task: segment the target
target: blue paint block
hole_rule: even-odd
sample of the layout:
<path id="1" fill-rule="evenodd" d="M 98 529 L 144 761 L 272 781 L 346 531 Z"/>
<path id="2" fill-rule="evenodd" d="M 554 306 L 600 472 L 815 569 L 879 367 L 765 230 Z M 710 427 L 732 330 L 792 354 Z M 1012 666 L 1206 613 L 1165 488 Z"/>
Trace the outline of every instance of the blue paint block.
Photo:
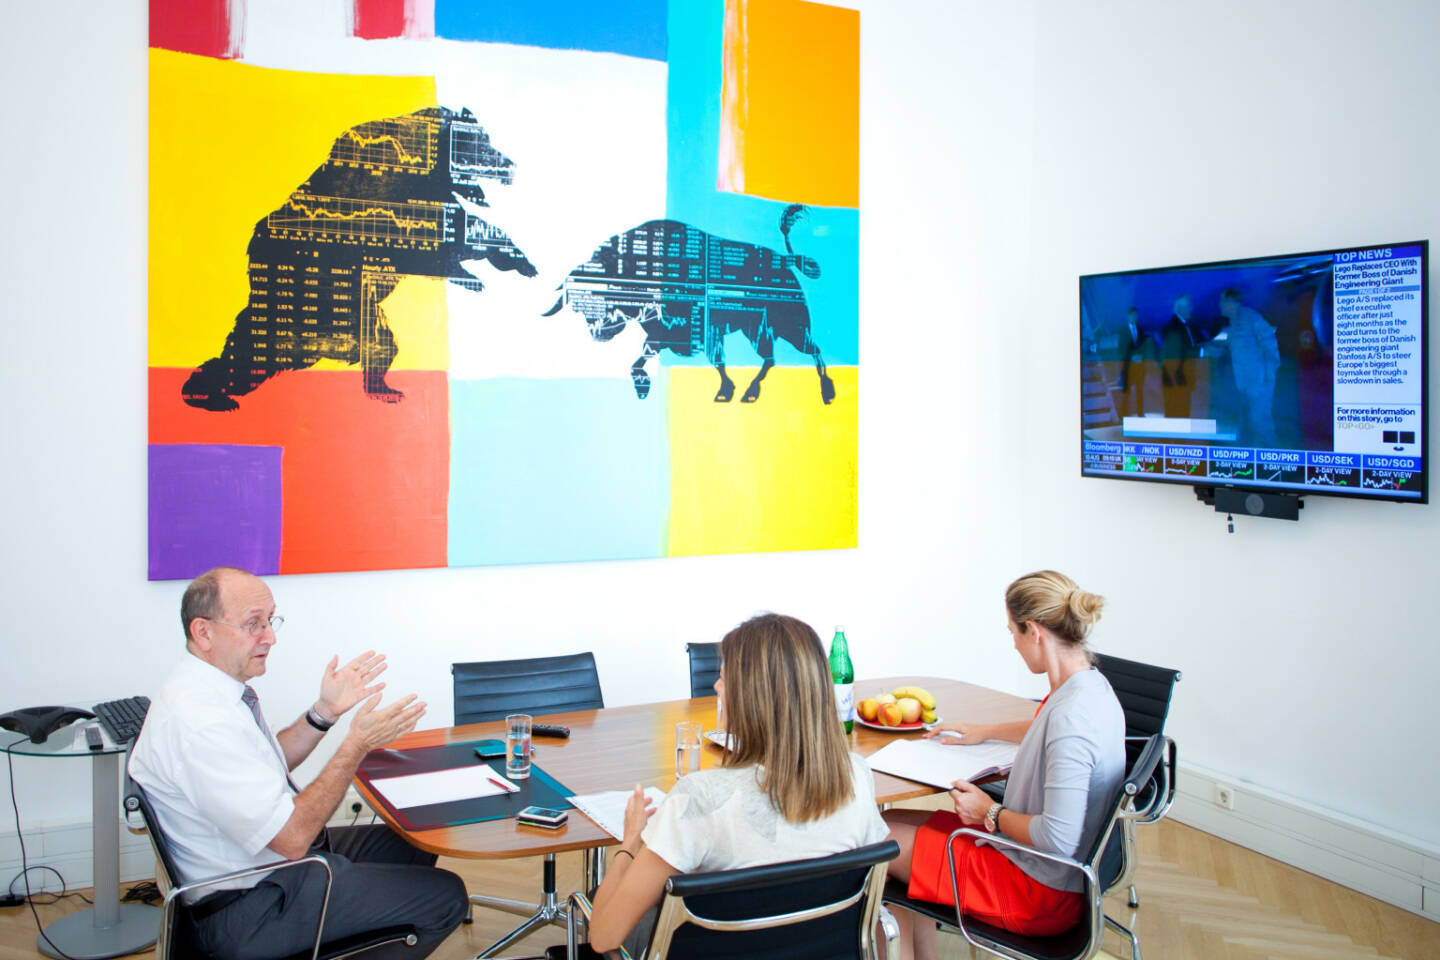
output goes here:
<path id="1" fill-rule="evenodd" d="M 668 377 L 659 374 L 647 399 L 636 398 L 627 369 L 612 379 L 499 379 L 450 382 L 450 414 L 452 436 L 448 563 L 452 566 L 664 557 L 669 517 Z"/>
<path id="2" fill-rule="evenodd" d="M 598 3 L 593 0 L 529 0 L 520 4 L 478 3 L 473 0 L 435 0 L 435 36 L 455 40 L 507 43 L 550 48 L 608 52 L 665 62 L 667 55 L 667 3 L 663 0 L 626 0 L 622 2 Z"/>

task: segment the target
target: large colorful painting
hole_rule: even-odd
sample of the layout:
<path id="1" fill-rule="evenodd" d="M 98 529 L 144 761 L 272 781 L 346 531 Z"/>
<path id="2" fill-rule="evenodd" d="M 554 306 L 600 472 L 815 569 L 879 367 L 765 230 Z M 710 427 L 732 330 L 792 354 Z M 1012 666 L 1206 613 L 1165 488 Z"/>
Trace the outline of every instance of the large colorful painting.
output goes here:
<path id="1" fill-rule="evenodd" d="M 859 13 L 852 9 L 796 0 L 639 0 L 623 4 L 554 0 L 505 5 L 458 0 L 150 0 L 149 577 L 188 578 L 216 563 L 286 573 L 848 548 L 857 543 Z"/>

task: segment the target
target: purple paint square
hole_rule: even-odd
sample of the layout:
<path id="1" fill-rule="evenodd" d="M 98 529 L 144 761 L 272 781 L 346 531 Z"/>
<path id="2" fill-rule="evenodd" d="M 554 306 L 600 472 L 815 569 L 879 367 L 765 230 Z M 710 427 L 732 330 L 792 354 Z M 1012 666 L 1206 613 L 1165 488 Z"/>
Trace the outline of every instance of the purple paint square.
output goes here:
<path id="1" fill-rule="evenodd" d="M 149 445 L 149 580 L 188 579 L 216 566 L 235 566 L 261 575 L 278 573 L 282 530 L 282 448 L 277 446 L 186 444 L 164 445 Z"/>

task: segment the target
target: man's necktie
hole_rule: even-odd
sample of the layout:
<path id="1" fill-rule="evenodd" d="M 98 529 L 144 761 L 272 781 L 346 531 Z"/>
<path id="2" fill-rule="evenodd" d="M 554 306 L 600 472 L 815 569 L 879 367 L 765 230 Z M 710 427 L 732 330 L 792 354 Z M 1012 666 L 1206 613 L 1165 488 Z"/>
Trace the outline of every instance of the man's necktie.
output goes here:
<path id="1" fill-rule="evenodd" d="M 248 707 L 257 725 L 268 742 L 274 744 L 275 742 L 259 708 L 257 692 L 249 685 L 245 684 L 241 698 L 243 703 Z M 282 752 L 280 752 L 280 759 L 287 769 L 286 781 L 293 793 L 300 793 L 299 789 L 291 779 L 288 773 L 288 764 Z"/>
<path id="2" fill-rule="evenodd" d="M 246 684 L 243 690 L 241 699 L 249 709 L 257 725 L 268 741 L 274 744 L 274 740 L 259 708 L 258 701 L 258 695 L 250 685 Z M 317 848 L 328 849 L 328 827 L 322 827 L 319 833 L 311 845 L 312 849 Z M 301 792 L 288 774 L 288 762 L 283 755 L 283 751 L 279 751 L 281 762 L 287 767 L 286 780 L 287 784 L 294 794 Z"/>

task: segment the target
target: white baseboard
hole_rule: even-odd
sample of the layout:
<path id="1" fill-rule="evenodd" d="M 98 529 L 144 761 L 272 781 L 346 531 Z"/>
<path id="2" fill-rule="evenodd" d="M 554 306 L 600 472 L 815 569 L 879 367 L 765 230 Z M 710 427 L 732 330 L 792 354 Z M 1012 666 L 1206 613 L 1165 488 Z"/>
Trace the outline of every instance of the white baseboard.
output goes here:
<path id="1" fill-rule="evenodd" d="M 1177 780 L 1177 796 L 1169 817 L 1198 829 L 1430 919 L 1440 920 L 1440 849 L 1333 812 L 1182 762 Z M 1234 809 L 1226 809 L 1215 801 L 1217 786 L 1232 790 Z"/>
<path id="2" fill-rule="evenodd" d="M 24 837 L 25 861 L 30 868 L 29 881 L 31 892 L 58 893 L 61 888 L 57 877 L 48 870 L 36 870 L 41 866 L 50 867 L 62 873 L 66 889 L 73 890 L 92 887 L 94 883 L 92 850 L 93 834 L 90 820 L 79 820 L 26 823 Z M 123 819 L 119 826 L 119 870 L 121 882 L 154 878 L 156 870 L 155 858 L 147 835 L 131 833 Z M 0 837 L 0 891 L 13 880 L 14 889 L 23 895 L 25 882 L 18 877 L 22 869 L 20 845 L 13 830 Z M 372 812 L 352 789 L 330 820 L 331 826 L 370 822 Z M 352 802 L 362 802 L 362 810 L 357 819 L 351 808 Z"/>

